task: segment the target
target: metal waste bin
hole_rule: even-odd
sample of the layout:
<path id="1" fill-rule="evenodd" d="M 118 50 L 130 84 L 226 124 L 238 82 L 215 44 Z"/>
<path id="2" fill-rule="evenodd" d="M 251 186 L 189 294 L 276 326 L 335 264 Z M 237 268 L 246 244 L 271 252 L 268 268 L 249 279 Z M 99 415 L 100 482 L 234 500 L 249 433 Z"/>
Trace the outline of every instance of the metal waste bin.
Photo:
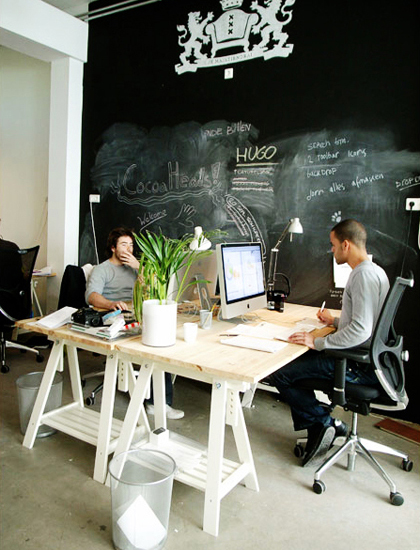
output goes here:
<path id="1" fill-rule="evenodd" d="M 167 537 L 174 473 L 176 469 L 176 463 L 169 455 L 160 451 L 149 449 L 135 449 L 116 455 L 110 462 L 109 469 L 111 484 L 112 518 L 112 534 L 114 546 L 118 550 L 157 550 L 164 547 Z"/>
<path id="2" fill-rule="evenodd" d="M 24 435 L 26 431 L 35 402 L 44 372 L 33 372 L 20 376 L 16 381 L 18 396 L 19 410 L 21 433 Z M 62 400 L 62 393 L 63 377 L 61 373 L 57 372 L 54 377 L 53 381 L 44 412 L 48 412 L 61 406 Z M 37 433 L 37 438 L 46 437 L 55 433 L 57 430 L 45 425 L 41 425 Z"/>

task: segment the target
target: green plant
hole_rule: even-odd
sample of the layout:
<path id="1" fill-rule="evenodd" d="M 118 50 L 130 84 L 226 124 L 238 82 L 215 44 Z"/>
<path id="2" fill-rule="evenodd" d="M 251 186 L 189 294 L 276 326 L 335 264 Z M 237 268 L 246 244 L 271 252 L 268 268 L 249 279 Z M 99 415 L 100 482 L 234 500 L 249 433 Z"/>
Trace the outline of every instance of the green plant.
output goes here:
<path id="1" fill-rule="evenodd" d="M 190 251 L 190 245 L 195 235 L 187 234 L 178 239 L 166 237 L 161 231 L 158 235 L 147 230 L 144 234 L 134 235 L 136 243 L 140 251 L 139 264 L 139 275 L 134 288 L 133 296 L 135 315 L 137 319 L 141 319 L 143 300 L 148 299 L 157 299 L 161 302 L 172 298 L 169 295 L 171 278 L 175 277 L 179 289 L 173 300 L 177 301 L 186 288 L 198 282 L 188 282 L 188 273 L 194 262 L 203 257 L 211 254 L 211 250 L 201 251 Z M 216 235 L 221 235 L 219 230 L 206 234 L 206 238 L 212 238 Z M 181 280 L 178 279 L 178 273 L 183 267 L 183 276 Z"/>

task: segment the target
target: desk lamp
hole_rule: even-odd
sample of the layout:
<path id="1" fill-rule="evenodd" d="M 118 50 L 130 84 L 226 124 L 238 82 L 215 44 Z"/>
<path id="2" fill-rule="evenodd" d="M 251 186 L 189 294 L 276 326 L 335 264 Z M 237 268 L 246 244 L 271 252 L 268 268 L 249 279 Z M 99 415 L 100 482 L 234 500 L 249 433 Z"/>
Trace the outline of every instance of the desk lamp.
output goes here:
<path id="1" fill-rule="evenodd" d="M 275 285 L 277 273 L 277 261 L 280 243 L 282 243 L 287 234 L 290 234 L 290 241 L 292 241 L 292 236 L 294 233 L 299 234 L 303 234 L 303 228 L 298 218 L 291 218 L 279 238 L 275 246 L 271 249 L 267 284 L 267 308 L 273 310 L 283 311 L 284 294 L 279 292 L 278 294 L 275 290 Z"/>
<path id="2" fill-rule="evenodd" d="M 203 233 L 203 230 L 201 226 L 196 226 L 194 229 L 194 237 L 190 244 L 190 249 L 194 251 L 203 251 L 207 250 L 211 248 L 211 244 L 210 240 L 205 237 Z"/>

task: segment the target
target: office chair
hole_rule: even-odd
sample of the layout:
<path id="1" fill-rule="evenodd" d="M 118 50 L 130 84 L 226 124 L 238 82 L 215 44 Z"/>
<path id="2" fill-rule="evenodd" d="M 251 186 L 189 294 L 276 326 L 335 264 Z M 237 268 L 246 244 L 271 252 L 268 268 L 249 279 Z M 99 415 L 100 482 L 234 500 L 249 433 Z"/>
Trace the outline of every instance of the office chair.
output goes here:
<path id="1" fill-rule="evenodd" d="M 372 339 L 370 349 L 354 348 L 339 350 L 325 350 L 328 354 L 336 358 L 334 381 L 319 379 L 307 379 L 299 381 L 299 387 L 314 390 L 320 390 L 328 395 L 333 405 L 339 405 L 353 413 L 350 432 L 344 444 L 335 451 L 317 470 L 314 477 L 313 489 L 315 493 L 321 494 L 327 489 L 320 477 L 343 456 L 348 455 L 347 470 L 354 471 L 357 453 L 361 455 L 386 482 L 390 489 L 390 500 L 392 504 L 398 506 L 403 504 L 404 500 L 391 479 L 376 459 L 372 456 L 371 451 L 389 454 L 402 458 L 402 468 L 406 471 L 411 471 L 413 464 L 407 455 L 391 448 L 359 437 L 357 430 L 358 414 L 369 415 L 372 410 L 391 411 L 401 411 L 407 407 L 408 399 L 404 385 L 405 380 L 403 362 L 408 360 L 408 352 L 403 351 L 403 337 L 395 333 L 394 320 L 405 289 L 414 286 L 413 275 L 408 278 L 397 277 L 384 302 Z M 348 358 L 360 363 L 369 364 L 373 367 L 379 382 L 379 386 L 374 387 L 345 382 L 346 364 Z M 298 440 L 295 450 L 295 456 L 302 456 L 302 447 Z"/>
<path id="2" fill-rule="evenodd" d="M 67 265 L 64 272 L 60 287 L 59 299 L 58 304 L 58 309 L 67 306 L 75 307 L 79 309 L 87 306 L 85 299 L 86 283 L 93 266 L 89 264 L 82 267 L 71 265 Z M 86 405 L 90 406 L 94 404 L 96 395 L 103 389 L 103 382 L 100 382 L 85 400 Z M 104 371 L 86 374 L 82 379 L 82 384 L 84 387 L 87 378 L 95 377 L 104 375 Z"/>
<path id="3" fill-rule="evenodd" d="M 39 249 L 39 245 L 28 249 L 0 249 L 0 341 L 1 373 L 7 373 L 10 369 L 6 363 L 6 348 L 16 348 L 22 351 L 29 351 L 35 354 L 37 362 L 42 362 L 44 359 L 39 350 L 5 339 L 11 336 L 16 321 L 30 317 L 32 313 L 31 286 L 32 274 Z"/>

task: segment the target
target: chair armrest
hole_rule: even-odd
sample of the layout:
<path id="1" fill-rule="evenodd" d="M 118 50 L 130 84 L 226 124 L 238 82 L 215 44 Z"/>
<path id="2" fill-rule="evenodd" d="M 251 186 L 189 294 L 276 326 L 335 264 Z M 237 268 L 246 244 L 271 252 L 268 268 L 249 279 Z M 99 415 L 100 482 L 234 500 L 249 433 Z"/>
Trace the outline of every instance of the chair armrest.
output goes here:
<path id="1" fill-rule="evenodd" d="M 13 322 L 17 322 L 15 321 L 19 320 L 15 318 L 10 315 L 0 306 L 0 313 L 6 317 L 8 319 Z"/>
<path id="2" fill-rule="evenodd" d="M 325 353 L 333 357 L 351 359 L 363 363 L 370 363 L 370 354 L 368 349 L 355 347 L 356 348 L 338 349 L 329 349 L 325 350 Z"/>
<path id="3" fill-rule="evenodd" d="M 352 360 L 364 363 L 370 363 L 370 358 L 369 351 L 361 348 L 350 348 L 348 349 L 331 349 L 325 350 L 326 354 L 335 358 L 334 384 L 333 391 L 331 398 L 333 405 L 337 405 L 344 406 L 346 402 L 345 389 L 345 380 L 347 363 L 347 359 L 352 359 Z"/>

